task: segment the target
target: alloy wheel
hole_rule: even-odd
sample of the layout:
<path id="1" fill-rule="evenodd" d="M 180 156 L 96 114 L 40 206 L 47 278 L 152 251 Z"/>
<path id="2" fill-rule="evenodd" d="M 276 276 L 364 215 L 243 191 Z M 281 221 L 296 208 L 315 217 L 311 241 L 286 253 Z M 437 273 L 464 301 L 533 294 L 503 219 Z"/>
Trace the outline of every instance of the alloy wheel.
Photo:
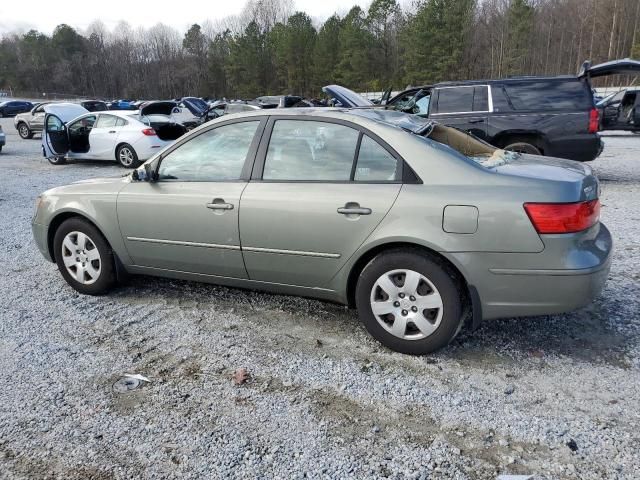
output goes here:
<path id="1" fill-rule="evenodd" d="M 128 167 L 132 165 L 134 161 L 134 156 L 132 150 L 127 147 L 122 147 L 119 152 L 119 160 L 121 164 Z"/>
<path id="2" fill-rule="evenodd" d="M 27 138 L 29 134 L 29 130 L 27 126 L 25 125 L 21 125 L 19 128 L 19 133 L 22 138 Z"/>
<path id="3" fill-rule="evenodd" d="M 432 282 L 422 274 L 409 269 L 399 269 L 387 272 L 379 277 L 372 287 L 370 298 L 371 309 L 375 318 L 384 329 L 396 337 L 406 340 L 419 340 L 427 337 L 435 332 L 441 323 L 443 315 L 443 303 L 440 293 Z"/>
<path id="4" fill-rule="evenodd" d="M 68 273 L 78 282 L 85 285 L 90 285 L 97 281 L 100 276 L 102 264 L 100 254 L 95 244 L 90 237 L 84 233 L 76 231 L 72 231 L 67 234 L 62 243 L 62 255 L 63 261 Z"/>

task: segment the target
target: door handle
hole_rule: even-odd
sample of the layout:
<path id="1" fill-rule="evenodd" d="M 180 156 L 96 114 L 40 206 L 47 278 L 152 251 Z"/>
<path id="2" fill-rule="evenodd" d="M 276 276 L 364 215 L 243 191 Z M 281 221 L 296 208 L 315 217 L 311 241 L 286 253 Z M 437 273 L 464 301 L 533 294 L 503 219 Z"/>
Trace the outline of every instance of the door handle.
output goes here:
<path id="1" fill-rule="evenodd" d="M 337 213 L 345 215 L 369 215 L 373 212 L 370 208 L 362 207 L 357 203 L 353 202 L 349 202 L 343 207 L 337 208 Z"/>
<path id="2" fill-rule="evenodd" d="M 234 207 L 234 205 L 230 203 L 226 203 L 223 199 L 219 198 L 215 198 L 211 203 L 207 203 L 206 206 L 207 208 L 215 210 L 232 210 Z"/>
<path id="3" fill-rule="evenodd" d="M 112 134 L 117 132 L 113 130 L 108 132 L 108 133 Z"/>
<path id="4" fill-rule="evenodd" d="M 476 120 L 471 120 L 467 123 L 474 124 L 480 123 L 484 122 L 484 119 L 474 119 Z"/>

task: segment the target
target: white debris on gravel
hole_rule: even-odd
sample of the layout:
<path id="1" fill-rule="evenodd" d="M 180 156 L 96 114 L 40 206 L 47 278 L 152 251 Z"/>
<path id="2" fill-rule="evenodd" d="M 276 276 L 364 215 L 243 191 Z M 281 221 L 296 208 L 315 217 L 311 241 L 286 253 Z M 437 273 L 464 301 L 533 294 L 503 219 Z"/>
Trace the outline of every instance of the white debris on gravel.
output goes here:
<path id="1" fill-rule="evenodd" d="M 30 222 L 36 195 L 47 188 L 86 178 L 127 173 L 113 163 L 83 162 L 54 167 L 41 157 L 39 140 L 21 141 L 7 118 L 0 121 L 9 138 L 0 158 L 0 470 L 3 478 L 382 478 L 496 479 L 500 475 L 535 479 L 635 479 L 640 468 L 640 377 L 640 136 L 614 135 L 605 137 L 606 151 L 592 165 L 602 180 L 602 218 L 613 233 L 616 250 L 610 278 L 603 294 L 591 306 L 572 314 L 488 322 L 474 333 L 463 332 L 450 347 L 431 357 L 410 357 L 388 351 L 371 339 L 352 313 L 339 306 L 306 299 L 265 294 L 173 280 L 137 277 L 105 297 L 81 296 L 65 284 L 54 265 L 44 261 L 31 239 Z M 140 372 L 148 380 L 118 394 L 112 386 L 129 372 Z M 230 380 L 243 367 L 250 374 L 242 383 Z"/>

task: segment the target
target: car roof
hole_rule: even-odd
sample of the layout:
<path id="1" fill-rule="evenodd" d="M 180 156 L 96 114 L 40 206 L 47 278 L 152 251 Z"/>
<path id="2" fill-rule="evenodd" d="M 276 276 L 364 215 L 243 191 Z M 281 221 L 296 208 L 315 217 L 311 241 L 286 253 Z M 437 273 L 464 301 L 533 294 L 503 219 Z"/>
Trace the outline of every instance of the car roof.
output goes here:
<path id="1" fill-rule="evenodd" d="M 355 123 L 363 125 L 370 122 L 374 122 L 400 128 L 411 131 L 419 131 L 433 121 L 422 117 L 393 110 L 369 107 L 357 108 L 307 107 L 305 108 L 275 109 L 262 109 L 254 111 L 248 111 L 225 115 L 214 121 L 223 121 L 226 119 L 259 116 L 275 116 L 291 117 L 289 116 L 328 118 L 347 120 Z"/>
<path id="2" fill-rule="evenodd" d="M 434 88 L 448 86 L 483 85 L 488 85 L 510 83 L 516 83 L 528 81 L 544 81 L 557 82 L 576 81 L 580 81 L 580 77 L 569 75 L 565 75 L 561 76 L 517 76 L 498 79 L 484 79 L 476 80 L 454 81 L 440 82 L 430 86 Z"/>

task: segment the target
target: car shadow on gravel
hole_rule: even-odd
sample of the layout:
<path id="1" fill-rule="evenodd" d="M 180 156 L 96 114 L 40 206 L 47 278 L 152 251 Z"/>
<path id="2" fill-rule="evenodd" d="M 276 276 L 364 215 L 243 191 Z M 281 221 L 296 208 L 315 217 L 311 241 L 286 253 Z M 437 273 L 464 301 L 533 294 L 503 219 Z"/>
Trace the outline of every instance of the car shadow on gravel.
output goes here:
<path id="1" fill-rule="evenodd" d="M 508 364 L 526 359 L 532 360 L 567 357 L 580 362 L 608 364 L 620 368 L 631 368 L 628 352 L 638 344 L 638 334 L 625 332 L 635 314 L 636 304 L 604 294 L 591 305 L 575 312 L 559 315 L 507 319 L 486 321 L 475 332 L 466 327 L 449 346 L 434 355 L 441 360 L 451 359 L 475 367 Z M 272 294 L 187 281 L 138 276 L 134 276 L 111 297 L 118 303 L 156 303 L 160 301 L 177 308 L 210 308 L 239 313 L 249 321 L 258 323 L 274 335 L 288 335 L 295 340 L 298 336 L 314 339 L 324 338 L 333 343 L 347 342 L 355 337 L 367 336 L 354 311 L 337 304 L 299 297 Z M 374 342 L 363 345 L 364 354 L 383 354 L 392 352 Z M 640 295 L 640 288 L 632 287 L 636 292 L 628 292 L 631 299 Z"/>

